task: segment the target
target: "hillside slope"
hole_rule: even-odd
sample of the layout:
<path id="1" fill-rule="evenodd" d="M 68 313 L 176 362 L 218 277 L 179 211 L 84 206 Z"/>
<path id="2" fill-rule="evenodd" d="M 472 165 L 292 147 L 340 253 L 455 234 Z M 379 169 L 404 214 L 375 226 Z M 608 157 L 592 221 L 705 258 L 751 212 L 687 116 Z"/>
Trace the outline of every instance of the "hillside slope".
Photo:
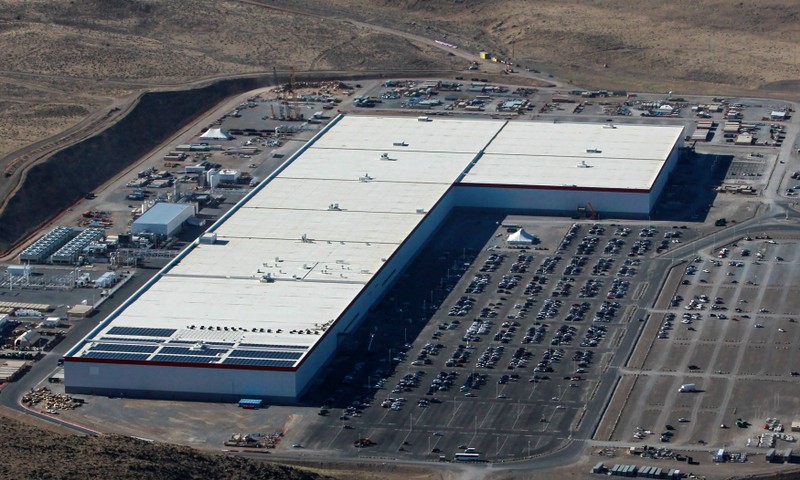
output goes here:
<path id="1" fill-rule="evenodd" d="M 323 4 L 317 0 L 277 0 L 282 4 L 317 11 L 334 10 L 341 16 L 349 16 L 434 38 L 446 38 L 452 43 L 475 50 L 485 49 L 513 59 L 518 63 L 549 71 L 583 85 L 649 90 L 671 89 L 712 92 L 771 90 L 797 96 L 800 79 L 800 2 L 788 0 L 768 0 L 731 2 L 724 0 L 643 0 L 635 2 L 620 0 L 373 0 L 354 2 L 350 0 L 332 0 Z"/>
<path id="2" fill-rule="evenodd" d="M 3 460 L 0 464 L 0 478 L 17 479 L 71 479 L 138 480 L 142 479 L 185 480 L 241 479 L 278 480 L 323 480 L 333 478 L 293 468 L 236 457 L 206 454 L 190 448 L 150 442 L 119 436 L 104 436 L 90 437 L 60 434 L 30 426 L 8 418 L 0 417 L 0 456 Z"/>

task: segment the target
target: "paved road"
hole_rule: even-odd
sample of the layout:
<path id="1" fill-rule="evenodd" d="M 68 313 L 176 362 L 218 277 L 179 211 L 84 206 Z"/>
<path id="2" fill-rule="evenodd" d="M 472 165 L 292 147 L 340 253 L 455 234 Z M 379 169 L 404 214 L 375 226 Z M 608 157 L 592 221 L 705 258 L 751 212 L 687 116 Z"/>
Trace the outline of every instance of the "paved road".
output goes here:
<path id="1" fill-rule="evenodd" d="M 77 431 L 81 433 L 92 434 L 96 431 L 66 422 L 55 416 L 43 414 L 25 408 L 18 402 L 24 394 L 41 383 L 52 374 L 57 367 L 58 359 L 62 358 L 66 352 L 87 335 L 107 314 L 115 309 L 129 296 L 146 282 L 157 270 L 145 270 L 136 275 L 100 306 L 95 314 L 91 318 L 78 321 L 67 337 L 57 345 L 42 359 L 34 363 L 30 371 L 25 374 L 22 378 L 9 384 L 0 395 L 0 405 Z"/>

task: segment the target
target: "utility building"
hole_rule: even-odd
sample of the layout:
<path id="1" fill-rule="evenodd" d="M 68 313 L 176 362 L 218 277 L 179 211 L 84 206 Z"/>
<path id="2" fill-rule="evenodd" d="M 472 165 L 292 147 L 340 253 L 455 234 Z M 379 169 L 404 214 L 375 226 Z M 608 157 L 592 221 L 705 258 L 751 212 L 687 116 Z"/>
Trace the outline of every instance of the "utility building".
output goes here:
<path id="1" fill-rule="evenodd" d="M 339 116 L 211 227 L 201 241 L 194 242 L 72 349 L 65 358 L 65 380 L 67 392 L 226 401 L 247 397 L 293 403 L 334 355 L 340 343 L 361 323 L 455 206 L 475 206 L 522 210 L 542 209 L 573 212 L 588 200 L 599 210 L 646 217 L 677 158 L 683 127 L 630 125 L 609 128 L 600 124 L 509 123 L 495 120 L 438 119 L 422 122 L 410 118 Z"/>
<path id="2" fill-rule="evenodd" d="M 179 232 L 184 223 L 195 214 L 194 206 L 188 204 L 156 203 L 137 219 L 133 223 L 130 231 L 134 234 L 139 234 L 147 232 L 167 237 L 172 236 Z"/>

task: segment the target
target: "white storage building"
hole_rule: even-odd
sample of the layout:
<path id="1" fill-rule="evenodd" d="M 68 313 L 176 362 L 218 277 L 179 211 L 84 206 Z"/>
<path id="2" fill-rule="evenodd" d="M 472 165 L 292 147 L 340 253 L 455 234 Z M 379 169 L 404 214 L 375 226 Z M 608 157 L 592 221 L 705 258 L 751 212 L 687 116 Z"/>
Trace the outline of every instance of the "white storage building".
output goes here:
<path id="1" fill-rule="evenodd" d="M 293 403 L 367 314 L 367 310 L 379 300 L 455 206 L 484 204 L 501 208 L 537 208 L 540 197 L 548 208 L 572 211 L 587 200 L 633 215 L 646 215 L 676 157 L 683 127 L 619 127 L 607 133 L 601 125 L 562 125 L 573 134 L 590 137 L 571 150 L 564 146 L 545 147 L 535 141 L 524 142 L 525 135 L 536 136 L 538 128 L 547 128 L 540 141 L 559 130 L 540 123 L 513 124 L 491 120 L 436 119 L 422 123 L 413 118 L 338 117 L 210 228 L 202 241 L 195 242 L 107 318 L 65 357 L 67 392 L 223 401 L 249 396 Z M 629 185 L 611 172 L 620 169 L 619 162 L 641 167 Z M 559 157 L 565 165 L 561 170 L 550 167 Z M 569 189 L 556 188 L 561 181 L 573 182 Z M 586 157 L 592 168 L 575 166 Z M 587 154 L 586 147 L 606 152 Z M 646 137 L 641 128 L 655 129 Z M 583 175 L 594 167 L 598 175 Z M 615 207 L 614 199 L 627 203 Z"/>
<path id="2" fill-rule="evenodd" d="M 165 203 L 157 203 L 150 208 L 131 224 L 131 232 L 136 235 L 147 232 L 169 237 L 178 233 L 185 222 L 195 214 L 194 205 Z"/>

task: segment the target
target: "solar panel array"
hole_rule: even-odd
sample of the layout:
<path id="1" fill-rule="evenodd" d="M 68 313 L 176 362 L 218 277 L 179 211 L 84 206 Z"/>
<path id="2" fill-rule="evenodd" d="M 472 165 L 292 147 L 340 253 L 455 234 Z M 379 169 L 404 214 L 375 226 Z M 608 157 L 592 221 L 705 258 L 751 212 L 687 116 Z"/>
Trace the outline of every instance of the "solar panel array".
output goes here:
<path id="1" fill-rule="evenodd" d="M 176 355 L 172 355 L 158 354 L 153 357 L 150 361 L 159 362 L 166 362 L 189 363 L 211 363 L 216 361 L 219 359 L 217 357 L 209 356 L 198 356 Z"/>
<path id="2" fill-rule="evenodd" d="M 236 343 L 232 342 L 225 342 L 207 341 L 203 340 L 202 343 L 207 345 L 218 346 L 226 346 L 231 347 Z M 169 340 L 169 344 L 197 344 L 199 340 Z"/>
<path id="3" fill-rule="evenodd" d="M 147 354 L 124 353 L 120 352 L 94 351 L 88 351 L 81 356 L 84 358 L 118 360 L 124 360 L 145 361 L 151 355 Z"/>
<path id="4" fill-rule="evenodd" d="M 169 337 L 177 331 L 176 329 L 156 328 L 123 327 L 112 327 L 107 333 L 110 335 L 127 335 L 134 336 L 157 337 Z"/>
<path id="5" fill-rule="evenodd" d="M 232 351 L 228 357 L 243 357 L 252 358 L 275 359 L 285 359 L 298 360 L 303 354 L 299 352 L 266 351 L 242 350 L 237 349 Z"/>
<path id="6" fill-rule="evenodd" d="M 249 366 L 272 367 L 292 367 L 296 363 L 292 361 L 278 360 L 255 359 L 251 358 L 228 358 L 222 362 L 227 365 L 245 365 Z"/>
<path id="7" fill-rule="evenodd" d="M 141 353 L 154 353 L 158 348 L 158 346 L 148 345 L 135 345 L 113 344 L 99 344 L 91 346 L 89 351 L 101 351 L 118 352 Z"/>
<path id="8" fill-rule="evenodd" d="M 175 333 L 175 329 L 128 327 L 113 327 L 109 332 L 116 341 L 125 343 L 102 343 L 112 337 L 105 337 L 89 347 L 82 357 L 87 358 L 118 360 L 132 360 L 160 362 L 200 364 L 216 363 L 227 354 L 223 364 L 265 367 L 292 367 L 308 350 L 308 346 L 288 345 L 241 344 L 241 347 L 251 346 L 266 347 L 271 350 L 239 348 L 231 350 L 234 344 L 229 342 L 203 342 L 204 348 L 189 348 L 198 341 L 182 340 L 170 340 L 165 343 L 161 339 L 152 337 L 168 337 Z M 150 344 L 135 344 L 126 342 L 141 342 Z"/>
<path id="9" fill-rule="evenodd" d="M 246 343 L 240 343 L 239 346 L 242 347 L 257 347 L 266 348 L 281 349 L 304 350 L 302 351 L 308 350 L 309 347 L 306 345 L 294 345 L 272 344 L 268 344 Z"/>
<path id="10" fill-rule="evenodd" d="M 173 355 L 202 356 L 215 356 L 226 353 L 229 349 L 214 349 L 208 348 L 193 350 L 181 347 L 163 347 L 158 354 Z"/>

